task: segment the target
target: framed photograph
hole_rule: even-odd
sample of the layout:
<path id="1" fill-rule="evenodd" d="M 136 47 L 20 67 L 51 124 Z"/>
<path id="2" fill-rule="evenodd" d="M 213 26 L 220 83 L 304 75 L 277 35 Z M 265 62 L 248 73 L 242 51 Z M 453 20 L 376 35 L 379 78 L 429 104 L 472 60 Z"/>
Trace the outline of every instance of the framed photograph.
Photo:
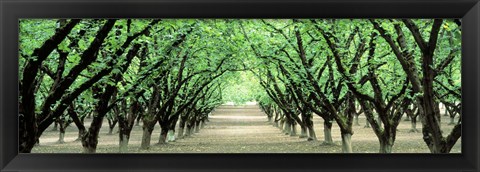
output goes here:
<path id="1" fill-rule="evenodd" d="M 0 61 L 0 171 L 466 171 L 477 172 L 480 166 L 479 113 L 480 3 L 476 0 L 387 1 L 377 0 L 340 1 L 224 0 L 173 1 L 159 0 L 134 1 L 130 0 L 35 0 L 1 1 Z"/>

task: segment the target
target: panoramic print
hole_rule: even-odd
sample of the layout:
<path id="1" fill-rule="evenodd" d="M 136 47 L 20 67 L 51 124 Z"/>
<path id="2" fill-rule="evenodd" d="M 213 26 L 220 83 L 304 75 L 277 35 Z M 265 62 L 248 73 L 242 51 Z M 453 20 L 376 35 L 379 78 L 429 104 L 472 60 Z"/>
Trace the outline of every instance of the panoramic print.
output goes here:
<path id="1" fill-rule="evenodd" d="M 457 19 L 19 19 L 18 81 L 19 89 L 18 105 L 19 109 L 18 149 L 20 153 L 325 153 L 462 153 L 461 144 L 461 20 Z"/>

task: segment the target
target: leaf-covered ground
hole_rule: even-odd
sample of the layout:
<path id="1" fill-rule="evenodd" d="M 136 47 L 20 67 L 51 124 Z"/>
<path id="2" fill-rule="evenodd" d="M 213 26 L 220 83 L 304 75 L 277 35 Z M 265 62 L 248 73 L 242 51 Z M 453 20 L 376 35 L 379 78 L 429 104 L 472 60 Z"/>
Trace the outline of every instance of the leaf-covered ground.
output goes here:
<path id="1" fill-rule="evenodd" d="M 323 120 L 317 116 L 314 117 L 315 130 L 319 141 L 313 142 L 297 136 L 291 136 L 283 134 L 281 130 L 275 127 L 267 121 L 266 115 L 256 106 L 224 106 L 217 109 L 210 115 L 209 122 L 200 132 L 188 137 L 164 144 L 160 145 L 156 144 L 158 141 L 160 128 L 157 125 L 152 136 L 152 147 L 148 150 L 139 150 L 140 142 L 142 135 L 142 126 L 135 126 L 132 133 L 129 145 L 129 152 L 134 153 L 341 153 L 341 141 L 339 128 L 334 124 L 332 134 L 335 145 L 322 145 L 323 135 Z M 67 130 L 65 137 L 66 143 L 57 143 L 58 137 L 58 131 L 46 131 L 40 139 L 40 145 L 34 147 L 31 153 L 82 153 L 82 148 L 81 143 L 75 140 L 78 136 L 76 127 L 72 124 Z M 392 151 L 395 153 L 430 153 L 422 138 L 422 133 L 410 133 L 410 121 L 402 121 L 398 128 L 396 141 Z M 379 146 L 378 141 L 371 128 L 364 128 L 365 122 L 365 118 L 360 115 L 360 126 L 354 125 L 354 134 L 352 137 L 352 145 L 354 153 L 377 153 Z M 108 135 L 108 124 L 105 119 L 100 135 L 97 153 L 118 153 L 118 134 Z M 448 125 L 449 118 L 442 115 L 442 127 L 444 135 L 450 131 L 453 126 Z M 461 153 L 461 139 L 452 149 L 451 153 Z M 421 131 L 420 121 L 417 126 L 417 130 Z M 85 124 L 88 126 L 90 122 L 88 118 Z M 300 135 L 300 128 L 297 128 L 297 134 Z"/>

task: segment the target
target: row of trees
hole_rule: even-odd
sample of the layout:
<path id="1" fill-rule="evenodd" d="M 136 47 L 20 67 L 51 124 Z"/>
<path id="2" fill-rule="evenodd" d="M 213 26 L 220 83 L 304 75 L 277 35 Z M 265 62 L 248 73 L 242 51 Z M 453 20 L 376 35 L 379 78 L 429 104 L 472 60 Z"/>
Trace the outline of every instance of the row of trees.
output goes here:
<path id="1" fill-rule="evenodd" d="M 440 103 L 444 104 L 452 118 L 460 113 L 461 101 L 460 72 L 460 37 L 461 29 L 459 20 L 373 20 L 324 19 L 320 20 L 243 20 L 127 19 L 92 20 L 67 19 L 53 20 L 29 20 L 20 20 L 19 97 L 19 152 L 30 152 L 44 131 L 53 124 L 60 125 L 60 141 L 63 141 L 65 127 L 72 122 L 79 130 L 79 138 L 86 153 L 95 153 L 100 129 L 105 118 L 108 120 L 110 131 L 117 123 L 119 128 L 119 150 L 124 153 L 128 147 L 129 137 L 136 120 L 142 122 L 143 134 L 141 144 L 142 149 L 149 149 L 153 127 L 158 123 L 161 128 L 159 143 L 165 143 L 169 134 L 180 138 L 189 134 L 201 125 L 215 107 L 231 99 L 244 101 L 253 95 L 270 119 L 285 129 L 290 135 L 296 135 L 296 126 L 301 128 L 300 136 L 312 140 L 317 140 L 312 120 L 314 114 L 324 119 L 324 144 L 333 144 L 331 129 L 334 123 L 340 127 L 344 152 L 352 152 L 351 144 L 352 126 L 358 115 L 363 114 L 379 140 L 380 146 L 379 152 L 390 153 L 394 144 L 396 129 L 403 115 L 408 115 L 414 127 L 418 115 L 422 124 L 423 139 L 433 153 L 447 153 L 461 136 L 461 118 L 455 125 L 452 131 L 445 136 L 440 127 Z M 231 84 L 248 81 L 254 90 L 243 96 L 246 92 L 232 89 Z M 256 79 L 237 79 L 246 77 L 234 71 L 251 71 Z M 92 116 L 91 125 L 84 125 L 85 116 Z"/>
<path id="2" fill-rule="evenodd" d="M 301 137 L 308 137 L 308 140 L 316 140 L 316 134 L 313 129 L 312 113 L 324 119 L 324 144 L 332 144 L 331 128 L 334 121 L 341 130 L 343 152 L 352 152 L 351 137 L 354 133 L 352 126 L 355 118 L 360 114 L 364 114 L 380 144 L 379 153 L 390 153 L 395 142 L 396 132 L 402 116 L 407 115 L 412 121 L 412 131 L 416 131 L 416 120 L 419 115 L 422 125 L 423 139 L 432 153 L 448 153 L 461 136 L 461 118 L 457 122 L 450 133 L 443 133 L 440 123 L 440 103 L 444 104 L 452 119 L 460 112 L 461 103 L 460 66 L 461 29 L 459 20 L 412 20 L 408 19 L 398 20 L 298 20 L 294 19 L 277 21 L 268 20 L 252 21 L 249 27 L 244 25 L 244 33 L 254 55 L 261 60 L 262 67 L 252 71 L 256 74 L 267 93 L 258 99 L 262 108 L 270 119 L 274 118 L 276 122 L 280 122 L 286 132 L 294 136 L 297 123 L 301 128 Z"/>
<path id="3" fill-rule="evenodd" d="M 220 79 L 233 77 L 228 71 L 244 70 L 243 62 L 234 57 L 238 55 L 231 37 L 219 37 L 219 33 L 229 33 L 226 21 L 166 20 L 115 19 L 99 20 L 59 19 L 61 20 L 20 20 L 19 86 L 20 90 L 19 105 L 19 152 L 30 152 L 44 131 L 54 123 L 60 124 L 60 142 L 62 142 L 65 128 L 71 122 L 79 129 L 79 138 L 86 153 L 96 152 L 99 132 L 105 118 L 113 125 L 118 122 L 120 152 L 126 151 L 135 119 L 141 119 L 143 126 L 142 149 L 149 149 L 152 132 L 157 122 L 161 127 L 159 143 L 166 143 L 167 132 L 173 133 L 178 121 L 179 125 L 178 137 L 188 135 L 205 122 L 207 116 L 221 101 L 220 82 L 213 82 Z M 85 116 L 92 116 L 91 124 L 87 127 L 84 123 Z"/>

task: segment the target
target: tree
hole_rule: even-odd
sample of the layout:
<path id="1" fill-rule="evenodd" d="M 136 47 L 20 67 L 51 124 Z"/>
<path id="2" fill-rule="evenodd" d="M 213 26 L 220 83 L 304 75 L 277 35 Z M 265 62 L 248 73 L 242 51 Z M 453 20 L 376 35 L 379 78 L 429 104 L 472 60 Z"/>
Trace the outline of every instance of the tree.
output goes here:
<path id="1" fill-rule="evenodd" d="M 459 20 L 441 19 L 384 19 L 380 20 L 342 19 L 293 19 L 271 20 L 193 19 L 68 19 L 48 20 L 26 19 L 20 21 L 19 96 L 19 152 L 30 152 L 45 130 L 52 125 L 59 130 L 59 144 L 64 142 L 65 129 L 74 122 L 85 153 L 95 153 L 104 117 L 108 119 L 109 135 L 118 123 L 119 152 L 127 152 L 132 130 L 141 119 L 143 132 L 140 149 L 149 149 L 153 130 L 157 124 L 161 127 L 158 146 L 198 133 L 216 107 L 229 101 L 237 105 L 252 101 L 257 101 L 269 124 L 279 127 L 285 134 L 311 141 L 317 140 L 313 119 L 315 114 L 323 119 L 324 144 L 335 146 L 332 136 L 332 126 L 339 126 L 342 140 L 342 152 L 353 153 L 351 137 L 354 133 L 354 124 L 359 125 L 358 116 L 363 114 L 379 141 L 379 153 L 391 153 L 396 139 L 397 127 L 405 114 L 412 124 L 410 132 L 416 132 L 417 115 L 422 123 L 423 138 L 432 153 L 448 153 L 461 136 L 461 80 L 460 55 L 461 29 Z M 454 129 L 444 137 L 440 119 L 440 105 L 445 106 L 445 113 L 449 115 Z"/>
<path id="2" fill-rule="evenodd" d="M 448 153 L 461 135 L 461 122 L 458 123 L 447 137 L 443 137 L 439 123 L 440 111 L 435 99 L 435 95 L 433 87 L 435 78 L 438 74 L 438 71 L 442 71 L 446 65 L 440 65 L 435 68 L 434 67 L 433 59 L 438 42 L 438 37 L 443 21 L 442 19 L 435 19 L 431 24 L 431 28 L 429 32 L 429 40 L 425 42 L 424 35 L 413 21 L 405 18 L 402 22 L 407 27 L 415 41 L 421 52 L 421 67 L 419 70 L 415 63 L 413 56 L 405 46 L 404 31 L 399 26 L 397 31 L 399 46 L 394 42 L 392 37 L 379 23 L 374 20 L 370 20 L 374 27 L 387 42 L 396 56 L 412 85 L 413 92 L 417 95 L 416 98 L 420 108 L 420 115 L 423 127 L 422 132 L 424 136 L 424 140 L 432 153 Z M 447 57 L 441 64 L 446 64 L 450 63 Z"/>

